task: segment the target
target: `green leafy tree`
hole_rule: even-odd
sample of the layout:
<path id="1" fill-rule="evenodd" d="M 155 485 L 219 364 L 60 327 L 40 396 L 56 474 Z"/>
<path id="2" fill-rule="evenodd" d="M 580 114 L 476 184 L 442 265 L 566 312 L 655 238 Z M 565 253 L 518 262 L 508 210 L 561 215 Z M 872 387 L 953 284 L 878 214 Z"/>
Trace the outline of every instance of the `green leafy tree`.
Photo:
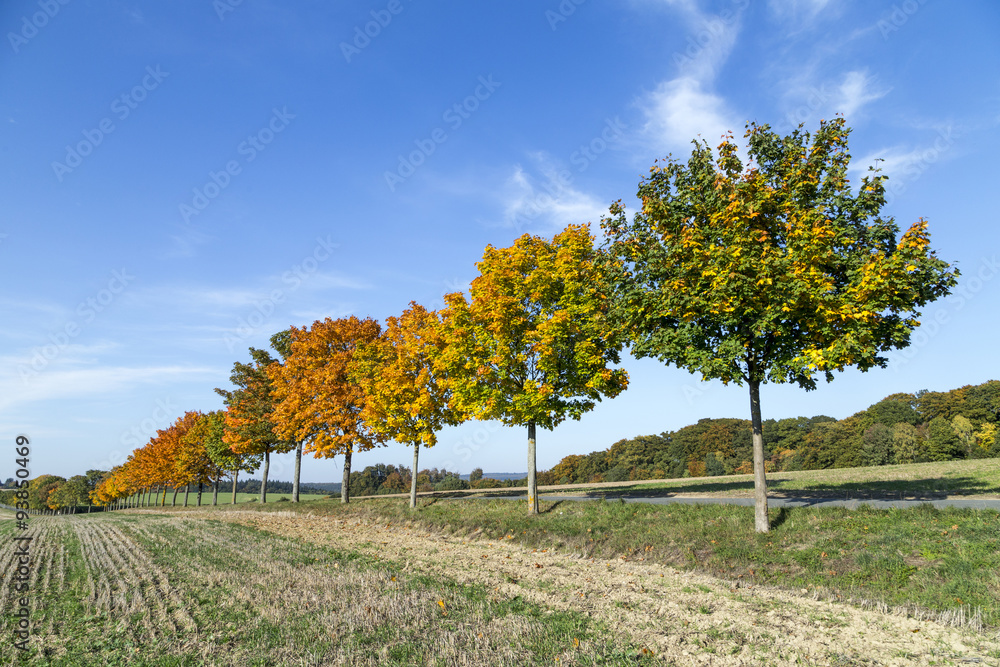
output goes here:
<path id="1" fill-rule="evenodd" d="M 230 378 L 236 389 L 228 390 L 217 388 L 215 392 L 223 397 L 227 410 L 225 414 L 226 426 L 223 440 L 236 454 L 263 457 L 262 478 L 260 490 L 260 502 L 265 504 L 270 458 L 272 453 L 284 453 L 295 449 L 298 443 L 294 440 L 286 439 L 276 434 L 274 417 L 275 405 L 274 386 L 267 373 L 267 368 L 282 365 L 265 350 L 250 348 L 251 363 L 235 362 Z"/>
<path id="2" fill-rule="evenodd" d="M 928 426 L 928 456 L 930 461 L 945 461 L 962 457 L 964 453 L 964 448 L 958 435 L 948 420 L 941 416 L 932 418 Z"/>
<path id="3" fill-rule="evenodd" d="M 528 497 L 530 514 L 538 513 L 535 442 L 536 425 L 550 430 L 568 417 L 578 419 L 604 397 L 614 397 L 627 387 L 627 372 L 608 367 L 618 362 L 621 345 L 606 321 L 607 301 L 601 287 L 598 258 L 588 226 L 570 226 L 550 240 L 524 234 L 509 248 L 486 247 L 482 261 L 477 264 L 480 274 L 471 284 L 469 302 L 462 293 L 448 294 L 442 315 L 446 344 L 439 360 L 447 374 L 456 409 L 480 419 L 498 419 L 507 425 L 528 427 Z"/>
<path id="4" fill-rule="evenodd" d="M 862 441 L 862 465 L 869 466 L 879 466 L 888 464 L 892 462 L 892 430 L 884 424 L 878 423 L 873 425 L 864 431 Z"/>
<path id="5" fill-rule="evenodd" d="M 72 477 L 56 486 L 50 493 L 48 501 L 51 508 L 66 508 L 89 504 L 89 494 L 90 490 L 86 477 L 82 475 L 78 475 Z"/>
<path id="6" fill-rule="evenodd" d="M 907 464 L 927 461 L 929 456 L 926 442 L 916 427 L 906 422 L 899 422 L 893 426 L 891 438 L 894 460 L 900 464 Z"/>
<path id="7" fill-rule="evenodd" d="M 261 466 L 262 455 L 238 454 L 225 442 L 226 420 L 226 410 L 217 410 L 201 415 L 186 437 L 187 438 L 201 443 L 211 463 L 214 474 L 213 495 L 213 505 L 217 505 L 218 486 L 222 473 L 228 474 L 232 480 L 231 503 L 236 504 L 236 492 L 239 473 L 244 471 L 249 473 Z"/>
<path id="8" fill-rule="evenodd" d="M 807 390 L 815 388 L 817 373 L 832 379 L 832 373 L 853 365 L 863 371 L 887 364 L 882 352 L 907 346 L 921 306 L 949 293 L 958 273 L 931 252 L 927 224 L 922 218 L 898 238 L 898 226 L 879 212 L 885 204 L 884 177 L 872 169 L 854 193 L 848 181 L 848 129 L 842 117 L 822 124 L 814 136 L 799 128 L 783 138 L 766 126 L 747 125 L 747 162 L 744 166 L 731 135 L 719 146 L 717 159 L 706 142 L 697 143 L 686 165 L 670 159 L 653 167 L 638 189 L 643 208 L 630 223 L 620 202 L 611 206 L 612 217 L 603 221 L 611 262 L 606 273 L 615 290 L 615 314 L 637 357 L 653 357 L 712 379 L 747 385 L 750 393 L 757 532 L 769 531 L 759 385 L 767 382 L 794 383 Z"/>

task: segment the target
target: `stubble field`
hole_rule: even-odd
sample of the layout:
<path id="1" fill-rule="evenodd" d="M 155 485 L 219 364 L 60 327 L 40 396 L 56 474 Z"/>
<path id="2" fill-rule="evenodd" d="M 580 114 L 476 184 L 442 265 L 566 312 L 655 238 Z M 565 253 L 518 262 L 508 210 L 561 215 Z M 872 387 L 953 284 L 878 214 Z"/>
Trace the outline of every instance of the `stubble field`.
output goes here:
<path id="1" fill-rule="evenodd" d="M 2 664 L 75 665 L 663 665 L 897 665 L 1000 664 L 1000 638 L 995 627 L 952 616 L 843 603 L 817 588 L 773 588 L 750 578 L 713 576 L 698 568 L 678 569 L 648 550 L 605 551 L 560 538 L 555 505 L 537 521 L 536 533 L 434 524 L 427 518 L 449 504 L 441 501 L 423 508 L 421 521 L 412 521 L 398 500 L 339 507 L 335 502 L 258 507 L 145 510 L 102 515 L 32 518 L 32 637 L 27 657 L 14 650 L 10 615 L 3 615 Z M 474 516 L 509 511 L 510 501 L 452 501 Z M 12 609 L 12 548 L 3 553 L 4 576 L 0 591 L 5 609 Z M 1 543 L 11 544 L 13 521 L 0 522 Z M 594 503 L 595 511 L 620 511 L 615 503 Z"/>

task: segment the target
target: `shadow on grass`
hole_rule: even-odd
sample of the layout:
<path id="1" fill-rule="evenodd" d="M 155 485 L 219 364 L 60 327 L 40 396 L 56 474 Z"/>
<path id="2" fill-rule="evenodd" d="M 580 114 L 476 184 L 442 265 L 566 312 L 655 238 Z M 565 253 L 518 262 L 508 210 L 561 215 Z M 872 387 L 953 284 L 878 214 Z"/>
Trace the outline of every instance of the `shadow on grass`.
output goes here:
<path id="1" fill-rule="evenodd" d="M 957 495 L 990 494 L 1000 494 L 1000 485 L 989 483 L 981 479 L 966 476 L 946 477 L 938 476 L 919 479 L 833 483 L 814 482 L 803 487 L 801 480 L 791 479 L 768 480 L 768 492 L 773 495 L 790 496 L 801 499 L 816 498 L 911 500 L 935 500 Z M 626 496 L 632 498 L 665 498 L 683 495 L 753 491 L 753 480 L 741 480 L 725 481 L 719 477 L 711 482 L 693 482 L 689 484 L 656 488 L 621 487 L 601 489 L 567 490 L 568 494 L 599 498 L 613 499 Z"/>
<path id="2" fill-rule="evenodd" d="M 785 523 L 788 518 L 789 513 L 786 507 L 780 507 L 776 515 L 771 518 L 770 525 L 772 529 L 776 529 Z"/>

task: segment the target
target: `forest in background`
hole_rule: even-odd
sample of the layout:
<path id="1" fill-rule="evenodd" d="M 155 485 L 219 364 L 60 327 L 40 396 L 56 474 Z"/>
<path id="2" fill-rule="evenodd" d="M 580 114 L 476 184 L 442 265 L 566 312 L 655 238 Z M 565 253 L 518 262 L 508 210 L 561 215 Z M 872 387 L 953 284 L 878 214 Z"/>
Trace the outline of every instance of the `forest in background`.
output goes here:
<path id="1" fill-rule="evenodd" d="M 763 424 L 767 472 L 889 465 L 972 458 L 1000 458 L 1000 445 L 995 437 L 1000 418 L 1000 381 L 992 380 L 977 386 L 969 385 L 945 392 L 922 391 L 890 395 L 867 409 L 841 420 L 826 416 L 767 419 Z M 674 431 L 619 440 L 604 450 L 566 456 L 550 470 L 538 472 L 539 485 L 633 481 L 670 478 L 715 476 L 752 473 L 751 423 L 748 419 L 707 418 Z M 351 473 L 351 495 L 371 495 L 406 492 L 411 484 L 409 467 L 379 464 Z M 435 469 L 420 471 L 417 490 L 424 491 L 523 486 L 526 479 L 498 481 L 482 477 L 482 470 L 474 471 L 468 482 L 455 473 Z"/>
<path id="2" fill-rule="evenodd" d="M 995 437 L 1000 419 L 1000 381 L 994 380 L 978 385 L 969 385 L 945 392 L 922 391 L 890 395 L 866 409 L 842 420 L 821 416 L 764 420 L 763 428 L 767 472 L 888 465 L 973 458 L 1000 458 L 1000 444 Z M 731 418 L 705 419 L 674 431 L 619 440 L 604 450 L 566 456 L 550 470 L 538 472 L 539 485 L 628 481 L 752 473 L 752 448 L 750 420 Z M 28 490 L 32 508 L 89 505 L 91 492 L 107 471 L 92 471 L 68 479 L 48 474 L 34 478 Z M 410 467 L 379 463 L 351 473 L 350 495 L 377 495 L 407 492 L 411 485 Z M 525 486 L 526 478 L 498 480 L 486 477 L 478 467 L 466 480 L 459 473 L 435 468 L 419 471 L 416 488 L 421 492 Z M 302 485 L 301 492 L 338 493 L 340 484 Z M 13 478 L 0 485 L 0 503 L 13 505 Z M 261 480 L 250 479 L 238 482 L 238 492 L 258 493 Z M 271 492 L 291 492 L 292 482 L 268 481 Z"/>

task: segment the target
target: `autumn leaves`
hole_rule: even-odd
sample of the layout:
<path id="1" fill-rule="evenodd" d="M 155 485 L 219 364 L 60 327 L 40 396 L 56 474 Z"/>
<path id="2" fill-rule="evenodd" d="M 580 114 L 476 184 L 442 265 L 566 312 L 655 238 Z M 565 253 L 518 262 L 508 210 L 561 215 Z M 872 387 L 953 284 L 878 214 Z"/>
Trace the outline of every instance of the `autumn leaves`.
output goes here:
<path id="1" fill-rule="evenodd" d="M 262 456 L 266 466 L 270 453 L 298 448 L 322 457 L 345 455 L 345 482 L 349 479 L 351 455 L 393 440 L 414 446 L 414 473 L 420 446 L 434 446 L 439 429 L 474 417 L 528 428 L 528 512 L 537 512 L 535 428 L 552 429 L 567 418 L 578 419 L 604 397 L 615 397 L 628 386 L 627 372 L 615 367 L 624 344 L 638 357 L 650 356 L 710 379 L 749 385 L 757 483 L 757 531 L 768 531 L 759 387 L 764 382 L 790 382 L 814 389 L 816 376 L 856 365 L 861 371 L 886 364 L 882 352 L 907 345 L 921 307 L 949 292 L 959 274 L 930 250 L 927 222 L 917 221 L 899 238 L 894 220 L 882 216 L 885 177 L 872 169 L 854 193 L 848 182 L 847 126 L 839 117 L 810 134 L 799 129 L 782 138 L 765 125 L 748 125 L 745 165 L 730 135 L 715 151 L 698 142 L 686 164 L 671 160 L 655 165 L 638 189 L 642 210 L 629 222 L 619 201 L 601 223 L 605 244 L 596 248 L 588 225 L 571 225 L 550 239 L 525 234 L 505 249 L 487 246 L 468 294 L 447 294 L 445 309 L 431 313 L 417 303 L 382 325 L 369 318 L 328 319 L 279 333 L 271 339 L 282 360 L 252 348 L 253 364 L 236 364 L 232 378 L 237 390 L 224 392 L 227 408 L 222 439 L 235 455 Z M 136 454 L 122 488 L 151 483 L 176 484 L 236 468 L 236 463 L 157 443 L 153 449 L 176 453 L 176 470 L 152 472 L 163 455 Z"/>

